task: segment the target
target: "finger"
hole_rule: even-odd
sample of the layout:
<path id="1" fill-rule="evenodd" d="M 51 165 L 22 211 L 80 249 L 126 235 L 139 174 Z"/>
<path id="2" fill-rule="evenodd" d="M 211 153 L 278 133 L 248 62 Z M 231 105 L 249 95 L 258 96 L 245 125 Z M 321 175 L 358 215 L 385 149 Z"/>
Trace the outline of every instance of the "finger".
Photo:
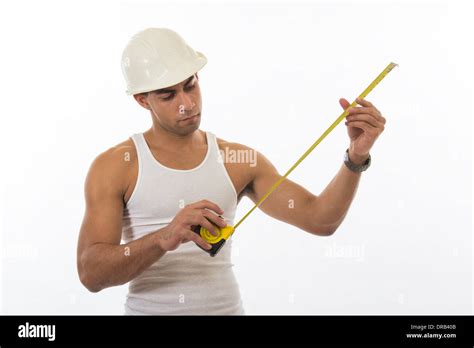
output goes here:
<path id="1" fill-rule="evenodd" d="M 381 114 L 375 107 L 353 107 L 348 110 L 348 116 L 355 114 L 364 113 L 372 115 L 380 122 L 385 125 L 386 121 L 386 120 Z"/>
<path id="2" fill-rule="evenodd" d="M 379 128 L 374 127 L 368 123 L 363 121 L 354 121 L 350 122 L 349 120 L 349 122 L 345 124 L 349 127 L 352 127 L 359 128 L 365 131 L 369 134 L 376 134 L 381 132 L 381 130 L 379 130 Z"/>
<path id="3" fill-rule="evenodd" d="M 227 226 L 227 224 L 224 219 L 220 216 L 219 216 L 208 210 L 203 210 L 203 215 L 216 225 L 223 227 Z"/>
<path id="4" fill-rule="evenodd" d="M 350 105 L 349 101 L 348 101 L 344 98 L 340 98 L 339 101 L 340 104 L 343 109 L 346 110 Z"/>
<path id="5" fill-rule="evenodd" d="M 197 214 L 192 216 L 192 219 L 191 226 L 198 226 L 198 225 L 205 228 L 215 236 L 219 235 L 217 229 L 216 231 L 216 226 L 215 226 L 206 218 L 202 215 L 202 210 L 200 210 Z"/>
<path id="6" fill-rule="evenodd" d="M 354 114 L 356 115 L 351 115 L 345 118 L 348 122 L 359 121 L 364 121 L 368 123 L 372 126 L 378 128 L 379 128 L 383 127 L 383 123 L 381 122 L 372 115 L 368 114 Z"/>
<path id="7" fill-rule="evenodd" d="M 356 102 L 360 105 L 361 105 L 374 108 L 374 110 L 375 110 L 379 113 L 381 112 L 370 102 L 364 99 L 358 98 L 356 98 Z"/>
<path id="8" fill-rule="evenodd" d="M 188 239 L 193 241 L 199 245 L 203 248 L 208 250 L 212 248 L 212 245 L 208 243 L 197 234 L 189 230 L 188 230 L 186 235 Z"/>
<path id="9" fill-rule="evenodd" d="M 216 236 L 219 234 L 218 227 L 217 227 L 211 223 L 208 219 L 203 216 L 201 216 L 199 224 L 204 227 L 209 231 L 215 236 Z"/>
<path id="10" fill-rule="evenodd" d="M 194 207 L 194 208 L 201 209 L 207 208 L 208 209 L 212 210 L 218 214 L 223 214 L 224 212 L 218 205 L 208 200 L 202 200 L 192 204 L 190 205 Z"/>
<path id="11" fill-rule="evenodd" d="M 368 106 L 369 107 L 374 105 L 370 102 L 362 98 L 358 97 L 357 99 L 356 97 L 356 102 L 360 105 L 364 106 Z"/>
<path id="12" fill-rule="evenodd" d="M 364 113 L 371 114 L 378 118 L 380 118 L 382 117 L 380 113 L 373 107 L 353 107 L 348 110 L 349 115 L 351 114 Z"/>

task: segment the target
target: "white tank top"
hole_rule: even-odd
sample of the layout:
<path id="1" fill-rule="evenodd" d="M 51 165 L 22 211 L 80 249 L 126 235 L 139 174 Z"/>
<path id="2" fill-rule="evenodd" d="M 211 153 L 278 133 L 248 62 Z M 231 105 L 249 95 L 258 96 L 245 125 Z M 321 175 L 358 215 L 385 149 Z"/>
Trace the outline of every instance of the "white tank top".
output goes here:
<path id="1" fill-rule="evenodd" d="M 125 305 L 125 314 L 138 314 L 221 315 L 244 314 L 239 288 L 232 269 L 231 256 L 232 237 L 215 257 L 211 257 L 193 242 L 182 243 L 176 250 L 167 252 L 156 262 L 129 283 L 129 289 Z M 132 194 L 124 209 L 123 216 L 122 240 L 127 243 L 167 226 L 185 205 L 204 199 L 217 203 L 224 211 L 223 217 L 228 225 L 233 225 L 237 202 L 237 194 L 224 165 L 214 133 L 206 132 L 208 148 L 205 158 L 197 167 L 187 170 L 179 170 L 166 167 L 156 160 L 146 142 L 142 132 L 131 137 L 136 147 L 138 159 L 138 175 L 136 185 Z"/>

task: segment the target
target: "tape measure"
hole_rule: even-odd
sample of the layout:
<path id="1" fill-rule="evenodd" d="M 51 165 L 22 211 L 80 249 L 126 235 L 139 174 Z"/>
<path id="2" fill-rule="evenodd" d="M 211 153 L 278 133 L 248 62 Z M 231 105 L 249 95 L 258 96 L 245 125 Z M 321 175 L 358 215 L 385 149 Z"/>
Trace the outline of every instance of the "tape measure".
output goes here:
<path id="1" fill-rule="evenodd" d="M 197 226 L 192 230 L 198 234 L 207 242 L 212 245 L 212 249 L 208 250 L 199 247 L 210 254 L 213 258 L 219 251 L 235 231 L 235 230 L 251 213 L 265 201 L 268 197 L 281 183 L 313 150 L 317 146 L 348 114 L 348 109 L 357 105 L 356 99 L 350 105 L 330 126 L 316 141 L 274 185 L 270 189 L 234 226 L 227 226 L 223 228 L 213 224 L 219 235 L 215 236 L 202 226 Z M 362 99 L 366 97 L 379 83 L 394 67 L 399 65 L 391 62 L 370 84 L 358 97 Z"/>

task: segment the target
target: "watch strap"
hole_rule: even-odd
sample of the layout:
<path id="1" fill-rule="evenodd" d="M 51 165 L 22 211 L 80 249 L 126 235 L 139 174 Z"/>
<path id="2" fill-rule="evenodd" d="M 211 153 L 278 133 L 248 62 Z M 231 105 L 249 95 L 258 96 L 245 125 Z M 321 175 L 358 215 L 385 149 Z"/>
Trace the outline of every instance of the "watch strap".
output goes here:
<path id="1" fill-rule="evenodd" d="M 347 149 L 344 156 L 344 162 L 347 168 L 354 172 L 360 173 L 366 170 L 370 167 L 371 163 L 371 158 L 370 153 L 368 159 L 362 164 L 358 165 L 354 163 L 350 160 L 349 153 L 349 149 Z"/>

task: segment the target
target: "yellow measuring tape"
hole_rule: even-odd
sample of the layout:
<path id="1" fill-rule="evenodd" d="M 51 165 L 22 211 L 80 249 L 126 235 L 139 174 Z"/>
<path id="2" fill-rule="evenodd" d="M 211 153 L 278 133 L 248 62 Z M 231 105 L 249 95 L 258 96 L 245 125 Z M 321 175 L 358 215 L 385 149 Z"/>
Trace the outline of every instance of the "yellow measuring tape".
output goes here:
<path id="1" fill-rule="evenodd" d="M 207 229 L 198 225 L 194 232 L 198 233 L 202 238 L 212 245 L 211 250 L 204 250 L 214 257 L 222 247 L 227 239 L 234 233 L 236 228 L 258 207 L 265 201 L 268 197 L 284 180 L 314 149 L 348 114 L 348 109 L 357 105 L 356 99 L 350 105 L 329 127 L 315 142 L 295 163 L 270 189 L 234 226 L 227 226 L 223 228 L 215 227 L 219 234 L 216 236 L 212 235 Z M 394 67 L 399 65 L 391 62 L 370 84 L 359 96 L 359 98 L 364 99 L 379 83 Z"/>

